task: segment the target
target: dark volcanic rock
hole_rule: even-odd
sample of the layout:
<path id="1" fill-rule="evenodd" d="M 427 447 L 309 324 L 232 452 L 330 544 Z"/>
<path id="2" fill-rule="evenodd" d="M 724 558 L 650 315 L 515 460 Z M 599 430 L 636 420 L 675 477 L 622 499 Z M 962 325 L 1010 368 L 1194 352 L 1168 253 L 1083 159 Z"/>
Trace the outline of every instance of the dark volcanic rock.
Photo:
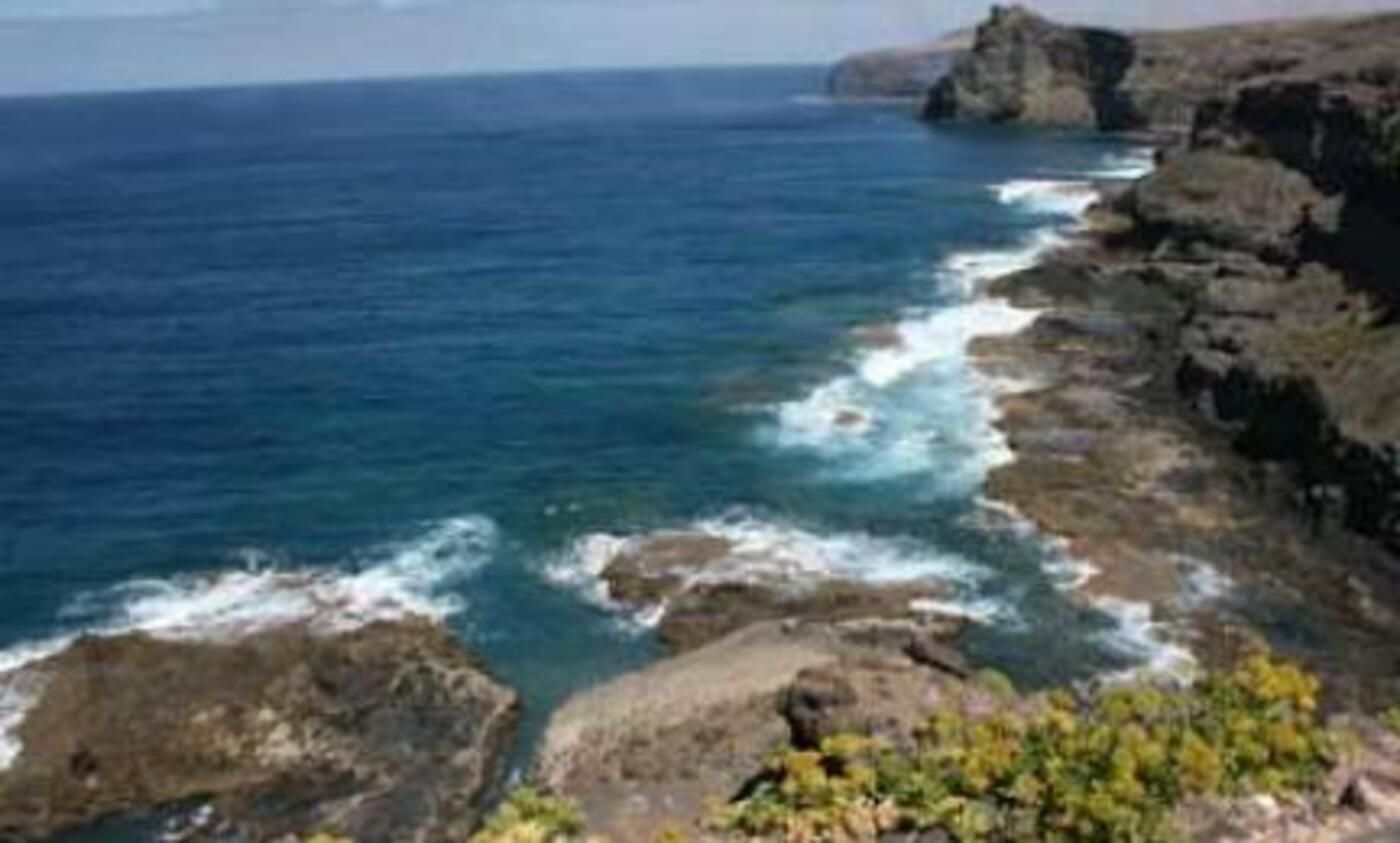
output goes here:
<path id="1" fill-rule="evenodd" d="M 94 820 L 193 801 L 211 804 L 221 823 L 243 837 L 262 840 L 323 830 L 365 841 L 465 839 L 478 815 L 478 798 L 491 781 L 516 721 L 517 697 L 479 671 L 445 628 L 424 621 L 382 622 L 340 635 L 314 635 L 299 626 L 255 634 L 232 644 L 156 640 L 142 635 L 81 639 L 64 651 L 27 668 L 44 688 L 20 729 L 24 750 L 11 769 L 0 774 L 0 839 L 34 839 Z"/>
<path id="2" fill-rule="evenodd" d="M 1310 632 L 1269 635 L 1274 644 L 1309 662 L 1335 687 L 1374 699 L 1395 693 L 1400 666 L 1393 644 L 1400 620 L 1393 608 L 1400 597 L 1400 334 L 1395 317 L 1400 294 L 1394 267 L 1400 266 L 1400 73 L 1394 70 L 1400 15 L 1353 21 L 1319 21 L 1240 28 L 1235 59 L 1215 54 L 1221 31 L 1174 34 L 1207 54 L 1201 74 L 1234 67 L 1225 93 L 1201 107 L 1190 136 L 1159 158 L 1159 168 L 1110 202 L 1123 219 L 1076 249 L 991 287 L 1015 303 L 1050 310 L 1019 337 L 978 343 L 983 366 L 1041 386 L 1001 400 L 1003 428 L 1019 459 L 992 472 L 988 490 L 1066 541 L 1071 554 L 1098 567 L 1083 588 L 1089 593 L 1149 601 L 1157 618 L 1174 624 L 1202 613 L 1183 593 L 1194 562 L 1206 562 L 1251 590 L 1231 611 L 1253 629 L 1284 633 L 1270 605 Z M 1214 620 L 1191 620 L 1198 655 L 1220 639 Z M 1277 46 L 1276 60 L 1239 64 L 1263 45 Z M 1121 83 L 1129 95 L 1145 76 L 1136 67 Z M 1193 98 L 1208 87 L 1183 86 Z"/>
<path id="3" fill-rule="evenodd" d="M 1119 97 L 1118 86 L 1134 60 L 1134 44 L 1129 37 L 1108 30 L 1059 26 L 1020 7 L 994 7 L 991 19 L 978 28 L 973 51 L 930 91 L 924 112 L 926 119 L 1025 123 L 1112 128 L 1132 128 L 1136 121 Z"/>
<path id="4" fill-rule="evenodd" d="M 1222 154 L 1208 149 L 1169 155 L 1156 172 L 1127 194 L 1119 204 L 1134 216 L 1140 236 L 1167 243 L 1188 255 L 1192 246 L 1204 245 L 1215 250 L 1242 251 L 1269 261 L 1284 263 L 1297 259 L 1300 233 L 1308 221 L 1323 222 L 1326 216 L 1335 216 L 1335 211 L 1307 177 L 1274 160 Z"/>
<path id="5" fill-rule="evenodd" d="M 1325 262 L 1346 273 L 1351 284 L 1365 288 L 1393 310 L 1400 301 L 1400 284 L 1393 269 L 1400 261 L 1400 57 L 1400 41 L 1380 58 L 1370 50 L 1331 56 L 1319 75 L 1284 78 L 1244 88 L 1235 98 L 1215 102 L 1200 112 L 1193 134 L 1193 145 L 1199 148 L 1218 148 L 1245 155 L 1265 156 L 1309 178 L 1319 190 L 1335 198 L 1336 209 L 1303 240 L 1304 257 Z M 1318 209 L 1308 208 L 1311 223 Z"/>
<path id="6" fill-rule="evenodd" d="M 809 571 L 800 559 L 788 557 L 781 548 L 767 548 L 758 553 L 737 546 L 730 539 L 701 532 L 663 532 L 631 539 L 611 558 L 602 573 L 611 600 L 635 610 L 661 609 L 657 636 L 674 652 L 689 650 L 760 621 L 787 619 L 832 622 L 871 618 L 915 620 L 949 638 L 961 630 L 962 620 L 922 609 L 919 601 L 936 601 L 947 594 L 938 582 L 867 583 Z"/>
<path id="7" fill-rule="evenodd" d="M 1317 79 L 1344 74 L 1382 82 L 1394 71 L 1394 57 L 1400 49 L 1400 15 L 1269 22 L 1178 31 L 1124 33 L 1052 23 L 1020 7 L 995 8 L 991 20 L 979 29 L 975 46 L 930 92 L 924 109 L 927 119 L 1008 122 L 1186 133 L 1202 105 L 1231 97 L 1240 87 L 1283 79 Z M 1346 128 L 1347 114 L 1332 114 L 1334 128 Z M 1292 91 L 1289 96 L 1307 98 L 1304 91 Z M 1276 127 L 1288 122 L 1270 119 Z M 1338 140 L 1351 134 L 1337 132 Z"/>
<path id="8" fill-rule="evenodd" d="M 1400 258 L 1400 73 L 1379 72 L 1368 50 L 1356 56 L 1332 55 L 1323 76 L 1255 84 L 1201 112 L 1189 151 L 1138 186 L 1130 203 L 1142 228 L 1160 239 L 1199 236 L 1230 252 L 1242 252 L 1264 266 L 1238 278 L 1228 271 L 1190 295 L 1177 385 L 1202 411 L 1233 432 L 1238 449 L 1254 458 L 1287 466 L 1294 472 L 1306 516 L 1318 522 L 1335 520 L 1400 552 L 1400 336 L 1392 319 L 1400 292 L 1393 270 Z M 1182 194 L 1211 180 L 1225 187 L 1203 202 L 1182 199 Z M 1214 162 L 1214 172 L 1203 172 L 1202 161 Z"/>

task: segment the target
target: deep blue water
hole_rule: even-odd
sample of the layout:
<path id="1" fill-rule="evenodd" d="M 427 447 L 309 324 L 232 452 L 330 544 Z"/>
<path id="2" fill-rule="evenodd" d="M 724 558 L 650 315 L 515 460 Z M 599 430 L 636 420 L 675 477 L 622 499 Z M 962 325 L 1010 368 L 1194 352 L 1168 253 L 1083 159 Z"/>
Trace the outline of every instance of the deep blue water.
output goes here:
<path id="1" fill-rule="evenodd" d="M 992 612 L 969 641 L 975 655 L 1029 681 L 1079 675 L 1116 662 L 1098 638 L 1108 621 L 1069 604 L 1044 569 L 1048 555 L 1027 537 L 982 526 L 975 500 L 986 437 L 972 407 L 976 387 L 955 355 L 933 352 L 889 383 L 851 386 L 855 326 L 933 317 L 960 299 L 945 262 L 961 254 L 1020 249 L 1053 215 L 1000 201 L 991 188 L 1016 178 L 1070 178 L 1100 171 L 1118 148 L 1086 137 L 923 127 L 898 109 L 822 104 L 820 69 L 552 75 L 0 101 L 0 646 L 41 639 L 88 625 L 160 625 L 186 611 L 238 612 L 181 576 L 268 568 L 367 572 L 350 588 L 404 588 L 460 601 L 453 622 L 496 671 L 525 690 L 536 719 L 570 689 L 655 657 L 651 638 L 545 573 L 569 568 L 579 539 L 705 524 L 880 577 L 903 565 L 955 578 L 964 604 Z M 855 434 L 804 429 L 824 385 L 834 385 L 838 406 L 868 409 L 875 427 Z"/>

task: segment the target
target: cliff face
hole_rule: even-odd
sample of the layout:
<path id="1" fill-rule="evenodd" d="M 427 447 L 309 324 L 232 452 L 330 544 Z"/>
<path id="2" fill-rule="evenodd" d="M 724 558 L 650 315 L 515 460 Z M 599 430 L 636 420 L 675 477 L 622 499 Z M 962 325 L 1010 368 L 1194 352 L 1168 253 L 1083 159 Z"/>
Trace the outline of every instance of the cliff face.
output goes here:
<path id="1" fill-rule="evenodd" d="M 1299 73 L 1314 77 L 1354 62 L 1363 54 L 1380 56 L 1400 50 L 1400 15 L 1261 23 L 1178 31 L 1125 33 L 1055 24 L 1021 7 L 998 7 L 978 31 L 973 51 L 929 91 L 924 113 L 927 119 L 1014 122 L 1120 130 L 1143 129 L 1183 132 L 1190 127 L 1199 108 L 1246 85 Z"/>
<path id="2" fill-rule="evenodd" d="M 849 99 L 870 98 L 922 99 L 931 87 L 947 74 L 970 45 L 970 38 L 958 34 L 927 46 L 871 51 L 850 56 L 837 63 L 828 76 L 827 91 L 830 96 Z"/>
<path id="3" fill-rule="evenodd" d="M 977 33 L 975 47 L 928 95 L 926 118 L 1128 129 L 1173 130 L 1183 141 L 1164 155 L 1160 168 L 1118 200 L 1131 226 L 1112 259 L 1140 261 L 1141 273 L 1180 304 L 1174 351 L 1176 386 L 1191 406 L 1228 432 L 1237 452 L 1289 474 L 1297 503 L 1315 530 L 1337 523 L 1400 555 L 1400 329 L 1395 326 L 1400 294 L 1400 61 L 1400 15 L 1256 24 L 1188 31 L 1126 35 L 1054 24 L 1020 7 L 998 8 Z"/>
<path id="4" fill-rule="evenodd" d="M 1095 125 L 1107 128 L 1127 127 L 1132 117 L 1125 112 L 1117 89 L 1134 60 L 1134 45 L 1129 37 L 1105 30 L 1059 26 L 1020 7 L 995 7 L 990 20 L 978 28 L 972 52 L 930 90 L 924 113 L 929 120 L 953 119 L 996 122 L 1020 122 L 1057 125 Z"/>
<path id="5" fill-rule="evenodd" d="M 1249 86 L 1201 110 L 1191 142 L 1125 198 L 1125 204 L 1156 254 L 1215 266 L 1214 278 L 1177 286 L 1188 305 L 1182 340 L 1178 386 L 1197 407 L 1232 433 L 1237 448 L 1250 456 L 1290 468 L 1309 516 L 1320 521 L 1336 521 L 1400 554 L 1400 329 L 1393 318 L 1400 294 L 1400 148 L 1400 71 L 1396 57 L 1376 57 L 1367 51 L 1346 63 Z"/>

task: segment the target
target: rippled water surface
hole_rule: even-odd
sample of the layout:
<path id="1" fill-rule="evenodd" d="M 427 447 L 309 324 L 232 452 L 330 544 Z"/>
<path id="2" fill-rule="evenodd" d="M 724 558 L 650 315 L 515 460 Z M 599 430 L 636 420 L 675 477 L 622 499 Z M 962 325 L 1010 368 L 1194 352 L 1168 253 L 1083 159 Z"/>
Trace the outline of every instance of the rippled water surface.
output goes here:
<path id="1" fill-rule="evenodd" d="M 951 584 L 949 606 L 981 620 L 968 647 L 1027 682 L 1081 675 L 1146 653 L 1140 630 L 1067 602 L 1052 553 L 976 504 L 985 469 L 1006 454 L 991 427 L 990 386 L 968 369 L 961 347 L 973 332 L 1012 330 L 1030 317 L 975 295 L 984 279 L 1028 264 L 1085 205 L 1089 178 L 1130 174 L 1141 161 L 1100 139 L 922 127 L 896 108 L 834 106 L 819 100 L 820 69 L 528 76 L 0 102 L 0 645 L 0 668 L 21 662 L 79 629 L 148 629 L 171 635 L 218 636 L 333 606 L 327 624 L 414 610 L 447 615 L 498 673 L 525 690 L 535 722 L 567 691 L 655 656 L 646 631 L 596 602 L 587 571 L 609 547 L 656 529 L 693 529 L 727 537 L 757 558 L 780 555 L 812 576 L 936 577 Z"/>

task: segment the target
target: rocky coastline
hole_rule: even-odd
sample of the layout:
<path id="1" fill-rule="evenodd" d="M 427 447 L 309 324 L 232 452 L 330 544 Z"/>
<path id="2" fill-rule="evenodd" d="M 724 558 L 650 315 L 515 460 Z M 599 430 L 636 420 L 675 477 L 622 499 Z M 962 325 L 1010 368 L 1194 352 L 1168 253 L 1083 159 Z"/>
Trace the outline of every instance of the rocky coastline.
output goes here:
<path id="1" fill-rule="evenodd" d="M 1001 400 L 1002 427 L 1017 458 L 991 475 L 988 493 L 1025 515 L 1095 571 L 1081 589 L 1088 598 L 1145 602 L 1207 662 L 1219 661 L 1257 635 L 1303 659 L 1333 679 L 1351 701 L 1394 699 L 1400 670 L 1393 647 L 1400 567 L 1395 558 L 1397 391 L 1387 373 L 1397 359 L 1391 314 L 1394 292 L 1382 266 L 1399 230 L 1395 132 L 1400 91 L 1393 48 L 1400 16 L 1250 28 L 1245 53 L 1271 43 L 1278 60 L 1254 74 L 1228 73 L 1229 91 L 1198 99 L 1199 84 L 1165 114 L 1191 106 L 1191 128 L 1161 150 L 1156 171 L 1102 201 L 1080 241 L 1028 271 L 995 282 L 988 293 L 1043 312 L 1031 328 L 1018 336 L 977 341 L 974 349 L 984 370 L 1037 385 Z M 1143 71 L 1118 59 L 1159 49 L 1164 41 L 1061 27 L 1020 8 L 997 9 L 968 59 L 930 93 L 927 119 L 1004 119 L 1032 123 L 1171 130 L 1176 120 L 1141 107 Z M 1240 588 L 1228 612 L 1192 604 L 1192 578 L 1221 574 Z M 1108 99 L 1135 110 L 1134 122 L 1122 124 L 1094 103 Z M 1210 45 L 1221 31 L 1172 36 Z M 1094 45 L 1115 36 L 1128 45 L 1115 52 Z M 1049 74 L 1007 72 L 1040 65 L 1059 69 Z"/>
<path id="2" fill-rule="evenodd" d="M 440 622 L 407 616 L 329 632 L 313 629 L 312 619 L 214 641 L 159 638 L 143 633 L 84 637 L 4 678 L 25 684 L 34 697 L 17 731 L 24 750 L 0 776 L 0 840 L 43 840 L 60 831 L 101 823 L 103 828 L 136 825 L 165 840 L 297 840 L 323 830 L 355 840 L 465 840 L 478 821 L 512 741 L 519 710 L 518 695 L 491 679 Z"/>
<path id="3" fill-rule="evenodd" d="M 1150 606 L 1151 621 L 1208 668 L 1229 666 L 1263 643 L 1323 677 L 1328 711 L 1359 743 L 1313 795 L 1293 801 L 1236 798 L 1183 805 L 1178 821 L 1190 840 L 1385 840 L 1400 832 L 1400 736 L 1364 714 L 1400 698 L 1400 430 L 1400 330 L 1394 318 L 1400 230 L 1400 16 L 1141 35 L 1057 25 L 1020 8 L 998 9 L 948 71 L 845 67 L 840 93 L 926 90 L 924 117 L 1172 134 L 1150 176 L 1106 191 L 1074 242 L 983 291 L 1040 314 L 1023 333 L 974 341 L 975 363 L 991 378 L 1030 386 L 999 396 L 1000 426 L 1016 458 L 991 472 L 986 494 L 1031 522 L 1087 572 L 1076 589 L 1086 602 Z M 0 775 L 0 840 L 42 840 L 62 830 L 170 811 L 167 840 L 307 840 L 322 832 L 353 841 L 470 840 L 499 784 L 521 704 L 434 619 L 406 616 L 326 629 L 308 618 L 211 642 L 131 633 L 83 637 L 0 678 L 32 698 L 16 731 L 24 749 Z M 732 539 L 678 530 L 637 537 L 614 547 L 598 572 L 613 606 L 653 616 L 669 658 L 576 695 L 552 715 L 527 778 L 580 808 L 590 833 L 614 840 L 720 839 L 711 822 L 716 806 L 756 789 L 775 749 L 814 750 L 839 734 L 871 735 L 890 747 L 910 747 L 932 711 L 979 719 L 1039 705 L 965 662 L 955 645 L 964 620 L 940 614 L 937 582 L 870 585 L 833 576 L 813 581 L 776 556 L 756 568 Z M 1197 599 L 1227 582 L 1230 599 Z M 946 840 L 888 832 L 881 840 Z"/>

